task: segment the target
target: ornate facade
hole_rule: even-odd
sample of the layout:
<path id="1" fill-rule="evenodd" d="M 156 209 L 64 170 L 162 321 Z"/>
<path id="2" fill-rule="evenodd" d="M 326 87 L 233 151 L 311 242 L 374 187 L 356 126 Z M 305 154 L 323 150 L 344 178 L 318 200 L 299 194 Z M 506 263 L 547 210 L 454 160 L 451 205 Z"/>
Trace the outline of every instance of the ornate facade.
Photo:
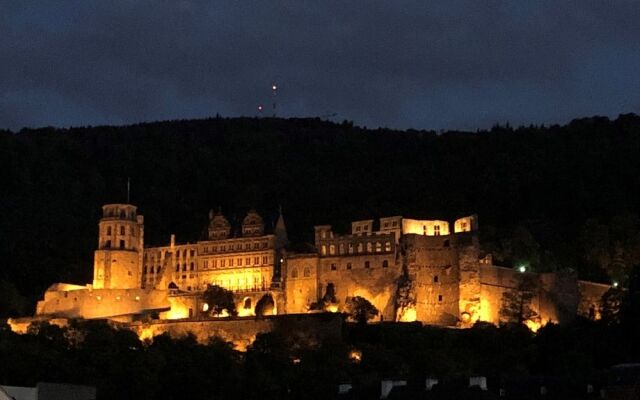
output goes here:
<path id="1" fill-rule="evenodd" d="M 467 326 L 479 320 L 498 323 L 503 293 L 517 289 L 523 274 L 515 270 L 492 265 L 490 256 L 481 255 L 477 237 L 478 220 L 475 214 L 452 221 L 411 219 L 398 216 L 353 222 L 349 234 L 339 234 L 329 225 L 315 226 L 314 251 L 303 253 L 289 251 L 284 218 L 280 215 L 272 232 L 265 232 L 265 223 L 255 210 L 250 210 L 239 227 L 233 227 L 221 212 L 210 212 L 206 239 L 193 243 L 177 244 L 174 235 L 166 246 L 144 247 L 144 220 L 134 205 L 124 204 L 103 205 L 103 215 L 99 223 L 98 247 L 95 253 L 93 284 L 84 286 L 64 284 L 54 284 L 38 304 L 36 315 L 43 318 L 105 318 L 127 321 L 155 319 L 166 320 L 197 318 L 208 306 L 202 302 L 201 295 L 208 285 L 218 285 L 234 292 L 240 316 L 254 316 L 259 301 L 272 303 L 268 311 L 274 314 L 308 313 L 318 308 L 341 312 L 350 296 L 366 297 L 380 312 L 380 321 L 420 321 L 430 324 L 453 326 Z M 560 310 L 583 310 L 594 309 L 584 301 L 596 301 L 608 287 L 550 274 L 531 274 L 538 284 L 532 305 L 536 315 L 527 322 L 534 326 L 564 318 Z"/>

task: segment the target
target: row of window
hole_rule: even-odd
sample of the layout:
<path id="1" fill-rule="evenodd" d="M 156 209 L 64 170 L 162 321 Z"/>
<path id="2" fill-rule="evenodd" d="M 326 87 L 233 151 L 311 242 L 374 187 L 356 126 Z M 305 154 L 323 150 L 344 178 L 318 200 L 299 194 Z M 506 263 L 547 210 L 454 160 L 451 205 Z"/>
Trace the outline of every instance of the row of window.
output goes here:
<path id="1" fill-rule="evenodd" d="M 106 240 L 104 246 L 106 249 L 112 248 L 112 241 L 110 240 Z M 125 247 L 125 240 L 120 240 L 119 243 L 119 249 L 124 249 Z"/>
<path id="2" fill-rule="evenodd" d="M 298 269 L 295 267 L 294 266 L 291 270 L 291 278 L 297 278 L 298 276 Z M 304 267 L 303 272 L 303 277 L 310 277 L 310 268 L 308 267 Z"/>
<path id="3" fill-rule="evenodd" d="M 365 249 L 365 245 L 362 243 L 358 243 L 356 247 L 353 243 L 348 243 L 346 250 L 348 254 L 354 254 L 354 248 L 357 253 L 363 253 Z M 327 249 L 329 255 L 336 255 L 336 247 L 333 243 L 328 246 L 323 244 L 321 248 L 322 255 L 327 255 Z M 370 253 L 374 252 L 374 242 L 366 242 L 366 252 Z M 390 241 L 384 242 L 384 252 L 392 252 L 392 245 Z M 383 252 L 383 242 L 375 242 L 375 252 Z M 339 255 L 345 254 L 345 243 L 340 243 L 337 249 Z"/>
<path id="4" fill-rule="evenodd" d="M 112 226 L 107 226 L 107 230 L 106 234 L 107 236 L 111 236 L 113 232 L 112 231 Z M 120 235 L 124 235 L 126 234 L 126 230 L 125 226 L 120 226 Z M 135 236 L 135 232 L 134 227 L 131 226 L 130 229 L 130 234 L 131 236 Z"/>
<path id="5" fill-rule="evenodd" d="M 223 259 L 204 260 L 203 265 L 204 269 L 213 268 L 217 268 L 234 267 L 266 265 L 270 263 L 271 260 L 269 256 L 255 256 L 253 257 L 243 257 Z"/>
<path id="6" fill-rule="evenodd" d="M 245 243 L 244 245 L 241 243 L 236 244 L 222 245 L 204 246 L 203 251 L 205 254 L 212 253 L 229 251 L 233 251 L 265 249 L 268 248 L 268 243 L 265 241 L 263 242 Z"/>
<path id="7" fill-rule="evenodd" d="M 333 271 L 337 271 L 338 267 L 337 263 L 332 263 L 329 268 Z M 370 269 L 371 265 L 370 261 L 365 261 L 364 264 L 364 268 L 366 269 Z M 347 262 L 349 263 L 346 263 L 346 268 L 347 270 L 351 270 L 353 268 L 353 264 L 351 262 Z M 383 260 L 382 265 L 383 268 L 388 268 L 389 264 L 388 260 Z"/>

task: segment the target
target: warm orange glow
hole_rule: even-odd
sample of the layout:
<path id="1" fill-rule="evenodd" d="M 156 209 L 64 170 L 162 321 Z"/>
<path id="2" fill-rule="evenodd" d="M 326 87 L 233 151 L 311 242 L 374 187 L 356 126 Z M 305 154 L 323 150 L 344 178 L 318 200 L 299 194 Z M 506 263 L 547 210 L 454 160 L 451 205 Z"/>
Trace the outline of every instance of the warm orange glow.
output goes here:
<path id="1" fill-rule="evenodd" d="M 354 349 L 349 354 L 349 359 L 353 362 L 355 363 L 359 363 L 362 359 L 362 352 L 358 350 Z"/>
<path id="2" fill-rule="evenodd" d="M 533 321 L 535 320 L 528 319 L 530 320 L 525 321 L 525 325 L 534 333 L 538 331 L 542 326 L 541 322 L 538 320 Z"/>
<path id="3" fill-rule="evenodd" d="M 443 235 L 450 235 L 449 224 L 447 221 L 437 220 L 417 220 L 405 218 L 402 221 L 403 234 L 412 234 L 432 236 Z"/>
<path id="4" fill-rule="evenodd" d="M 408 308 L 400 310 L 399 311 L 398 320 L 401 322 L 413 322 L 417 320 L 417 313 L 415 309 L 416 308 L 410 307 L 412 308 Z"/>
<path id="5" fill-rule="evenodd" d="M 326 311 L 334 313 L 338 312 L 339 309 L 337 304 L 328 304 L 330 305 L 326 306 Z"/>

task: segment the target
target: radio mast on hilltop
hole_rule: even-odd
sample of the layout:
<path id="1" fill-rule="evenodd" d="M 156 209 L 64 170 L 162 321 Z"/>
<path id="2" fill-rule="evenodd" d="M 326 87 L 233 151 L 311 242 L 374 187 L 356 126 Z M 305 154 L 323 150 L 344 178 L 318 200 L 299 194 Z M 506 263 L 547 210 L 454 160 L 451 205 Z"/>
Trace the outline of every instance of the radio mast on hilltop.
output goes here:
<path id="1" fill-rule="evenodd" d="M 276 117 L 277 101 L 277 93 L 278 87 L 275 83 L 272 85 L 272 89 L 273 107 L 273 115 L 274 119 Z"/>

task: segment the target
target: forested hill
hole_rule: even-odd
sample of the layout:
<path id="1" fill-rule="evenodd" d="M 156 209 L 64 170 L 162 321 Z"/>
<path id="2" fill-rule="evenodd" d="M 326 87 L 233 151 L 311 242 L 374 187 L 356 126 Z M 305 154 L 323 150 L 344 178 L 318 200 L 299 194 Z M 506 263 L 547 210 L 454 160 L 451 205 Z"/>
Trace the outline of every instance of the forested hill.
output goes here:
<path id="1" fill-rule="evenodd" d="M 131 200 L 145 217 L 147 244 L 167 244 L 170 233 L 176 233 L 179 242 L 198 240 L 206 227 L 208 209 L 220 207 L 237 224 L 249 208 L 256 207 L 270 225 L 281 204 L 291 239 L 299 243 L 312 240 L 314 224 L 331 224 L 344 231 L 351 220 L 393 215 L 448 219 L 477 212 L 484 246 L 504 266 L 525 261 L 538 270 L 569 267 L 578 270 L 583 277 L 607 279 L 603 271 L 640 263 L 640 117 L 629 113 L 614 120 L 598 117 L 574 120 L 566 126 L 501 128 L 477 132 L 452 132 L 372 130 L 314 119 L 268 119 L 243 118 L 161 122 L 119 127 L 25 129 L 17 133 L 0 132 L 0 235 L 1 279 L 4 289 L 13 285 L 26 296 L 38 294 L 54 281 L 89 282 L 92 272 L 92 254 L 97 242 L 97 225 L 101 204 L 126 201 L 126 177 L 131 179 Z"/>

